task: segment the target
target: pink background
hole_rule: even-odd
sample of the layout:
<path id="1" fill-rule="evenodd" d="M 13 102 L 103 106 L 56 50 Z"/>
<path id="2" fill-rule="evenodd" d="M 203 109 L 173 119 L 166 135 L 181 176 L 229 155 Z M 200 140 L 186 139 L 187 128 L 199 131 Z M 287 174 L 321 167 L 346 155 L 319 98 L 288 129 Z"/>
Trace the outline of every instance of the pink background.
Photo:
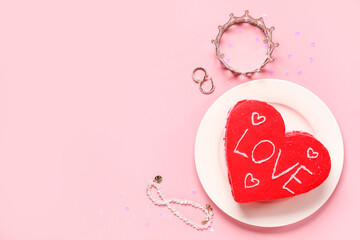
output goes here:
<path id="1" fill-rule="evenodd" d="M 358 141 L 360 117 L 358 63 L 360 54 L 358 24 L 359 1 L 254 1 L 168 1 L 164 0 L 144 1 L 44 1 L 13 0 L 0 2 L 0 240 L 123 239 L 263 239 L 360 239 L 358 220 L 359 214 L 360 150 Z M 208 107 L 224 92 L 247 80 L 242 77 L 235 77 L 223 69 L 215 57 L 214 46 L 209 42 L 217 35 L 217 26 L 226 22 L 230 12 L 241 15 L 247 8 L 253 16 L 265 16 L 266 24 L 276 27 L 273 39 L 281 45 L 275 52 L 276 61 L 268 65 L 266 72 L 254 75 L 254 79 L 271 77 L 283 79 L 300 84 L 317 94 L 329 107 L 337 119 L 343 133 L 345 148 L 345 161 L 342 178 L 332 197 L 318 212 L 305 220 L 287 227 L 268 229 L 251 227 L 233 220 L 216 207 L 212 231 L 198 232 L 178 220 L 166 209 L 153 206 L 145 194 L 145 187 L 157 173 L 164 177 L 163 190 L 166 196 L 191 199 L 201 203 L 212 203 L 201 186 L 195 170 L 194 157 L 194 142 L 198 126 Z M 202 95 L 189 75 L 196 66 L 206 67 L 216 83 L 216 91 L 208 96 Z"/>

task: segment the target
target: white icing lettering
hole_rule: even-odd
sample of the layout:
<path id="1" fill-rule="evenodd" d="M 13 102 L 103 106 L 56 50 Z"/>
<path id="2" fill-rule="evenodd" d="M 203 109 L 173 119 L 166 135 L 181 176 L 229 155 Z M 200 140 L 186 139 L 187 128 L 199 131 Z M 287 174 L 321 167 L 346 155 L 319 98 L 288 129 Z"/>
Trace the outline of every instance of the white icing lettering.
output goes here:
<path id="1" fill-rule="evenodd" d="M 248 158 L 247 154 L 242 152 L 238 151 L 238 147 L 240 143 L 246 134 L 248 130 L 249 129 L 246 129 L 241 137 L 238 142 L 234 150 L 234 153 L 236 153 L 245 157 Z"/>
<path id="2" fill-rule="evenodd" d="M 295 173 L 291 175 L 288 181 L 284 184 L 282 188 L 290 192 L 290 193 L 294 194 L 296 193 L 287 187 L 287 186 L 291 180 L 295 180 L 296 181 L 300 184 L 302 184 L 302 183 L 296 176 L 297 173 L 302 169 L 303 169 L 308 172 L 308 173 L 312 175 L 313 173 L 309 170 L 303 165 L 301 165 L 296 171 Z"/>
<path id="3" fill-rule="evenodd" d="M 252 161 L 257 164 L 260 164 L 267 161 L 274 155 L 275 151 L 275 146 L 271 141 L 267 140 L 261 140 L 260 142 L 255 145 L 252 151 Z M 273 149 L 273 150 L 270 156 L 266 158 L 260 160 L 256 160 L 254 157 L 254 153 L 257 147 L 261 144 L 263 143 L 270 143 L 272 145 Z"/>
<path id="4" fill-rule="evenodd" d="M 277 167 L 278 161 L 281 155 L 281 149 L 279 149 L 279 153 L 275 162 L 272 175 L 272 179 L 276 179 L 281 176 L 289 172 L 293 169 L 298 165 L 299 165 L 299 162 L 290 167 L 277 175 L 276 174 Z"/>

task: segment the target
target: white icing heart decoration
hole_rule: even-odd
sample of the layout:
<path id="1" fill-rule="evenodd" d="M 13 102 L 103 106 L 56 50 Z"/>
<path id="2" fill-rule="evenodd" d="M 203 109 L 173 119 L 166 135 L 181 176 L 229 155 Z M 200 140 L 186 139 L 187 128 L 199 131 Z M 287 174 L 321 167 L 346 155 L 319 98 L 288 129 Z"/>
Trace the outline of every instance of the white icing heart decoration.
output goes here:
<path id="1" fill-rule="evenodd" d="M 260 181 L 258 179 L 254 178 L 252 174 L 251 173 L 247 173 L 245 177 L 244 183 L 245 188 L 251 188 L 256 186 L 259 185 Z"/>
<path id="2" fill-rule="evenodd" d="M 308 148 L 307 153 L 307 157 L 313 159 L 317 158 L 319 155 L 319 153 L 314 151 L 312 148 Z"/>
<path id="3" fill-rule="evenodd" d="M 252 115 L 252 125 L 256 126 L 261 124 L 265 122 L 266 121 L 266 117 L 264 116 L 260 116 L 259 113 L 255 112 L 253 112 Z"/>

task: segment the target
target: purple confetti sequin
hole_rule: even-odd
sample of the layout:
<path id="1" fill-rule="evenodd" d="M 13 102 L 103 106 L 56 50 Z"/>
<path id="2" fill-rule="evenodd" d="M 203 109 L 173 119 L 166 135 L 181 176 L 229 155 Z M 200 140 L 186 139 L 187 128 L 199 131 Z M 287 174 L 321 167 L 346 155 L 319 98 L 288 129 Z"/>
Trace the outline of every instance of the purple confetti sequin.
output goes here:
<path id="1" fill-rule="evenodd" d="M 129 211 L 130 209 L 127 205 L 125 208 L 125 211 Z"/>
<path id="2" fill-rule="evenodd" d="M 292 56 L 292 54 L 288 54 L 288 58 L 291 58 Z"/>
<path id="3" fill-rule="evenodd" d="M 163 212 L 160 212 L 160 215 L 161 217 L 165 215 L 164 214 Z"/>
<path id="4" fill-rule="evenodd" d="M 197 192 L 198 191 L 194 189 L 193 191 L 192 189 L 192 193 L 195 195 Z"/>
<path id="5" fill-rule="evenodd" d="M 226 62 L 230 63 L 228 62 L 230 62 L 230 58 L 226 58 L 226 60 L 225 58 Z"/>
<path id="6" fill-rule="evenodd" d="M 297 30 L 295 33 L 296 36 L 299 36 L 300 34 L 299 30 L 298 32 Z"/>
<path id="7" fill-rule="evenodd" d="M 149 227 L 150 225 L 149 221 L 148 223 L 147 221 L 146 226 Z"/>
<path id="8" fill-rule="evenodd" d="M 302 73 L 302 70 L 300 70 L 296 73 L 299 75 L 303 74 Z"/>
<path id="9" fill-rule="evenodd" d="M 228 48 L 231 48 L 232 46 L 232 44 L 230 42 L 228 45 Z"/>
<path id="10" fill-rule="evenodd" d="M 285 73 L 283 73 L 287 76 L 289 76 L 289 71 L 285 71 Z"/>
<path id="11" fill-rule="evenodd" d="M 310 62 L 313 62 L 314 60 L 313 56 L 312 58 L 311 56 L 309 59 Z"/>
<path id="12" fill-rule="evenodd" d="M 270 75 L 273 75 L 275 73 L 273 72 L 275 71 L 271 70 L 269 71 Z"/>
<path id="13" fill-rule="evenodd" d="M 315 47 L 315 42 L 312 42 L 311 45 L 313 47 Z"/>
<path id="14" fill-rule="evenodd" d="M 239 29 L 238 32 L 241 33 L 242 33 L 242 29 Z"/>
<path id="15" fill-rule="evenodd" d="M 255 39 L 258 43 L 259 41 L 259 37 L 256 37 Z"/>
<path id="16" fill-rule="evenodd" d="M 214 227 L 210 226 L 208 228 L 209 231 L 213 232 L 213 228 Z"/>

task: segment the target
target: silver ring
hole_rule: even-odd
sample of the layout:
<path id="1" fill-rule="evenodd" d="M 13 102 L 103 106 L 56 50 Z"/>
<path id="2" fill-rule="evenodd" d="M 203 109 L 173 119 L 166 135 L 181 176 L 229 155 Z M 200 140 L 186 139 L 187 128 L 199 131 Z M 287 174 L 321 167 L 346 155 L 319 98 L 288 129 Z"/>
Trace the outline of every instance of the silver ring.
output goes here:
<path id="1" fill-rule="evenodd" d="M 201 81 L 200 82 L 199 87 L 200 91 L 204 94 L 211 94 L 214 90 L 215 88 L 212 78 L 205 78 Z M 211 88 L 209 90 L 205 90 L 202 88 L 202 84 L 207 81 L 211 81 Z"/>
<path id="2" fill-rule="evenodd" d="M 192 74 L 192 78 L 196 83 L 200 83 L 205 80 L 208 76 L 206 69 L 205 69 L 202 67 L 198 67 L 194 69 Z M 198 71 L 202 71 L 204 72 L 204 76 L 203 79 L 199 79 L 195 77 L 195 73 Z"/>

